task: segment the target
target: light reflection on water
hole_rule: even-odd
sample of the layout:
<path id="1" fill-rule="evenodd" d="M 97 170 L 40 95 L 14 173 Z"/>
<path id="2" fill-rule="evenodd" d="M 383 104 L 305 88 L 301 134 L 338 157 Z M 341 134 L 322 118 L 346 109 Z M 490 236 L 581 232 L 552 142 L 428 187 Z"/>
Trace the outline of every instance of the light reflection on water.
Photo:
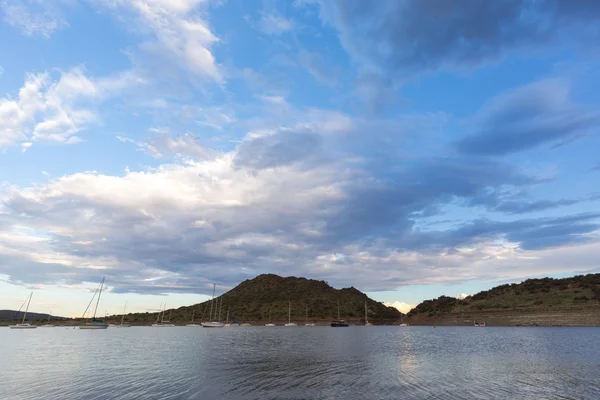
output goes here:
<path id="1" fill-rule="evenodd" d="M 544 398 L 600 399 L 600 328 L 548 328 L 396 327 L 304 328 L 264 327 L 209 329 L 180 327 L 164 328 L 135 327 L 102 331 L 84 331 L 62 328 L 14 331 L 0 327 L 0 399 L 211 399 L 216 398 L 241 399 L 536 399 Z"/>

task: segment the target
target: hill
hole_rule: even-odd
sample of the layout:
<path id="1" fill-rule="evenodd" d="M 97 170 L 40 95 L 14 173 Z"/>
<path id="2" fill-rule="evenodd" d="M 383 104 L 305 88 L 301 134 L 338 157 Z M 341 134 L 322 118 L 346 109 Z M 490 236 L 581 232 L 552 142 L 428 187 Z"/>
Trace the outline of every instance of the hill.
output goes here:
<path id="1" fill-rule="evenodd" d="M 9 321 L 9 322 L 18 320 L 22 319 L 23 315 L 22 310 L 21 312 L 14 310 L 0 310 L 0 321 Z M 44 314 L 32 312 L 27 312 L 27 321 L 39 321 L 48 319 L 48 314 Z M 52 316 L 52 320 L 64 320 L 67 318 Z"/>
<path id="2" fill-rule="evenodd" d="M 412 324 L 464 325 L 483 320 L 492 325 L 600 325 L 600 274 L 590 274 L 561 279 L 546 278 L 538 279 L 529 279 L 521 283 L 505 284 L 470 296 L 462 300 L 445 296 L 423 302 L 408 313 L 408 321 Z"/>
<path id="3" fill-rule="evenodd" d="M 309 321 L 325 322 L 337 317 L 339 300 L 340 317 L 354 323 L 364 322 L 364 305 L 366 300 L 369 313 L 369 319 L 381 323 L 393 323 L 401 317 L 400 311 L 368 298 L 365 294 L 354 288 L 335 289 L 323 281 L 292 277 L 282 277 L 272 274 L 262 274 L 253 279 L 244 281 L 234 288 L 220 296 L 215 298 L 214 309 L 218 303 L 221 311 L 220 319 L 224 321 L 229 309 L 230 320 L 233 315 L 238 322 L 267 323 L 271 314 L 271 320 L 282 323 L 288 319 L 288 304 L 291 304 L 292 321 L 304 322 L 307 308 Z M 210 300 L 203 303 L 166 311 L 165 319 L 172 313 L 170 320 L 176 323 L 185 323 L 191 319 L 193 311 L 195 314 L 195 320 L 208 320 L 210 311 Z M 125 319 L 133 323 L 146 323 L 156 320 L 158 313 L 128 314 Z M 110 318 L 116 320 L 118 315 Z"/>

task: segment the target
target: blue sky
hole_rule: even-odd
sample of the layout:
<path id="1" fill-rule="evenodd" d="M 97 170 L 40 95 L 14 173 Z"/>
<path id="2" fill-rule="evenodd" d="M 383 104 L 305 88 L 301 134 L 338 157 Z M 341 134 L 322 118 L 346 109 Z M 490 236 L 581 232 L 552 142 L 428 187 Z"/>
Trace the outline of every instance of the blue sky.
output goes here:
<path id="1" fill-rule="evenodd" d="M 152 310 L 165 300 L 170 307 L 204 300 L 215 282 L 221 292 L 263 272 L 322 279 L 337 287 L 355 286 L 381 301 L 413 304 L 444 294 L 454 296 L 536 276 L 564 276 L 598 271 L 600 211 L 599 65 L 600 5 L 592 1 L 366 1 L 70 0 L 2 0 L 0 8 L 0 308 L 16 308 L 32 289 L 36 311 L 75 316 L 83 311 L 92 289 L 105 275 L 109 288 L 101 309 L 117 313 L 127 299 L 131 310 Z"/>

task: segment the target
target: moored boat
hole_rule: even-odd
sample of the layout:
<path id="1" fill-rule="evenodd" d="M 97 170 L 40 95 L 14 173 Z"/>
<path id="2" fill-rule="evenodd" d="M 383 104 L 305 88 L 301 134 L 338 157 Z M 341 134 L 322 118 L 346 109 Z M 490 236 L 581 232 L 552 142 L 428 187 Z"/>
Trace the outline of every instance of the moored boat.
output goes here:
<path id="1" fill-rule="evenodd" d="M 98 294 L 97 302 L 96 304 L 91 322 L 86 322 L 79 325 L 79 329 L 108 329 L 108 324 L 101 320 L 96 318 L 96 314 L 105 280 L 104 277 L 99 288 L 95 293 L 83 314 L 82 318 L 85 318 L 85 315 L 97 292 Z"/>
<path id="2" fill-rule="evenodd" d="M 210 305 L 209 321 L 201 322 L 202 327 L 207 328 L 222 328 L 225 326 L 222 322 L 213 320 L 212 322 L 211 319 L 213 319 L 213 307 L 216 284 L 213 284 L 213 292 Z M 217 317 L 218 310 L 215 306 L 215 313 L 214 317 Z"/>
<path id="3" fill-rule="evenodd" d="M 31 299 L 33 294 L 33 292 L 32 291 L 27 301 L 27 305 L 26 310 L 23 316 L 22 321 L 21 323 L 18 323 L 14 325 L 9 325 L 10 330 L 11 329 L 34 329 L 38 326 L 28 323 L 25 322 L 29 306 L 30 306 Z M 24 305 L 21 305 L 21 309 L 22 307 Z"/>
<path id="4" fill-rule="evenodd" d="M 294 322 L 291 321 L 291 302 L 289 302 L 288 311 L 288 323 L 287 323 L 283 326 L 288 327 L 297 327 L 298 325 Z"/>
<path id="5" fill-rule="evenodd" d="M 338 319 L 332 321 L 330 324 L 331 327 L 347 327 L 350 325 L 344 321 L 345 320 L 340 319 L 340 310 L 339 299 L 338 302 Z"/>

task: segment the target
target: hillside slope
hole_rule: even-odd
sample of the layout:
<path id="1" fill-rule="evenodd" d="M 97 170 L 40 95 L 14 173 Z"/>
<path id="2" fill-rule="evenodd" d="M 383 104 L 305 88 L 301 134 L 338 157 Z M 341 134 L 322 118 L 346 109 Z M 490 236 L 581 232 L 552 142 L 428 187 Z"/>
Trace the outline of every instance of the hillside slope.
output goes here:
<path id="1" fill-rule="evenodd" d="M 15 321 L 19 320 L 19 323 L 23 315 L 23 311 L 19 312 L 15 310 L 0 310 L 0 321 Z M 27 312 L 27 321 L 36 321 L 45 320 L 48 318 L 48 314 L 44 314 L 32 312 Z M 53 320 L 56 319 L 64 320 L 67 318 L 51 316 Z"/>
<path id="2" fill-rule="evenodd" d="M 410 324 L 433 324 L 456 325 L 471 324 L 476 320 L 485 320 L 489 323 L 499 325 L 600 325 L 600 274 L 589 274 L 560 279 L 547 278 L 539 279 L 530 279 L 518 284 L 507 284 L 495 287 L 468 297 L 463 300 L 445 296 L 423 302 L 408 313 Z"/>
<path id="3" fill-rule="evenodd" d="M 272 274 L 262 274 L 253 279 L 244 281 L 234 288 L 215 299 L 214 310 L 218 304 L 221 312 L 220 319 L 224 321 L 229 310 L 230 319 L 234 316 L 238 322 L 248 321 L 258 323 L 269 321 L 269 311 L 273 321 L 287 322 L 288 314 L 288 304 L 291 304 L 292 320 L 304 322 L 308 307 L 308 320 L 313 321 L 326 321 L 337 317 L 339 300 L 340 318 L 358 323 L 364 321 L 364 305 L 366 300 L 370 319 L 392 324 L 401 317 L 399 311 L 369 298 L 363 293 L 354 288 L 335 289 L 323 281 L 292 277 L 282 277 Z M 194 309 L 196 320 L 208 320 L 210 311 L 210 301 L 169 311 L 165 314 L 168 318 L 172 311 L 171 321 L 182 323 L 190 320 Z M 131 314 L 125 318 L 134 323 L 149 322 L 157 318 L 157 313 Z"/>

